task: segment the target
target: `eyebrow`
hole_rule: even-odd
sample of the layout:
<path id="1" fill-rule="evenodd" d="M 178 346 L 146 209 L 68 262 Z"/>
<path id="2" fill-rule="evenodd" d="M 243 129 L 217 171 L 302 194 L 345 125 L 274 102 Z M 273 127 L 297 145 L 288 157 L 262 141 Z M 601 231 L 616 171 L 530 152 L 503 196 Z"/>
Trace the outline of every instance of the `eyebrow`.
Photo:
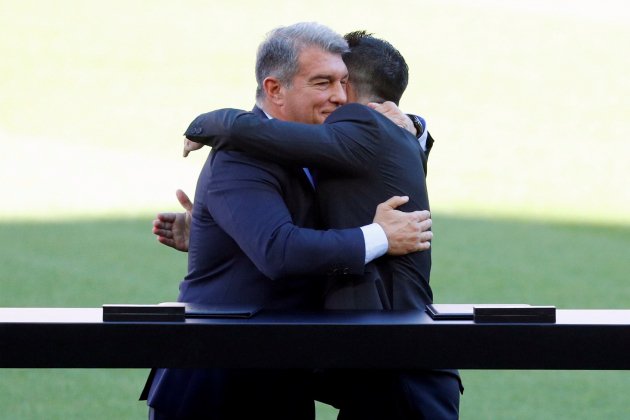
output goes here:
<path id="1" fill-rule="evenodd" d="M 309 77 L 309 81 L 320 79 L 331 80 L 335 78 L 335 77 L 329 74 L 317 74 L 319 75 L 315 75 L 310 78 Z M 349 77 L 349 73 L 345 73 L 345 75 L 340 79 L 345 79 Z"/>

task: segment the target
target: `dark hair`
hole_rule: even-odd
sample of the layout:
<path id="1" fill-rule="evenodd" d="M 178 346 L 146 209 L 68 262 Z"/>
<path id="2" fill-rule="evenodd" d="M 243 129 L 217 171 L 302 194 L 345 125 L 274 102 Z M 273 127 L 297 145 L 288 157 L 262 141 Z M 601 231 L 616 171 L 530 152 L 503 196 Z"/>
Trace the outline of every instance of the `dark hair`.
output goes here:
<path id="1" fill-rule="evenodd" d="M 349 71 L 349 80 L 359 97 L 379 102 L 390 101 L 398 104 L 408 84 L 408 67 L 402 55 L 389 42 L 376 38 L 364 31 L 356 31 L 346 34 L 344 37 L 348 43 L 350 51 L 341 55 Z"/>

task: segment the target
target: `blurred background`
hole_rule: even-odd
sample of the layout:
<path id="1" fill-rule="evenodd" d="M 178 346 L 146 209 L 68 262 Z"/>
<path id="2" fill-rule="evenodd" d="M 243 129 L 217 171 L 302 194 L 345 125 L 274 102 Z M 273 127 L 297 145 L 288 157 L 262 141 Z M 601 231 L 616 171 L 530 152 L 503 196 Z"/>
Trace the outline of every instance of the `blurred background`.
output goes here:
<path id="1" fill-rule="evenodd" d="M 394 3 L 337 0 L 333 3 L 231 0 L 199 1 L 0 1 L 0 200 L 0 306 L 97 307 L 104 303 L 151 303 L 173 300 L 186 267 L 186 256 L 158 245 L 149 229 L 156 212 L 178 210 L 174 192 L 179 187 L 192 194 L 207 149 L 182 159 L 182 133 L 196 115 L 220 107 L 252 108 L 254 101 L 254 62 L 257 45 L 271 28 L 300 21 L 318 21 L 342 33 L 363 28 L 391 42 L 405 56 L 410 68 L 410 83 L 400 108 L 424 116 L 436 143 L 430 157 L 428 183 L 434 221 L 432 284 L 437 302 L 486 302 L 547 304 L 565 308 L 626 308 L 630 306 L 630 190 L 626 179 L 630 158 L 630 54 L 630 8 L 624 1 L 404 0 Z M 623 389 L 630 388 L 630 374 L 620 372 L 463 371 L 462 419 L 515 418 L 628 418 Z M 145 418 L 145 406 L 136 400 L 147 372 L 143 370 L 8 370 L 0 374 L 0 418 Z M 317 419 L 335 419 L 335 411 L 320 404 Z"/>

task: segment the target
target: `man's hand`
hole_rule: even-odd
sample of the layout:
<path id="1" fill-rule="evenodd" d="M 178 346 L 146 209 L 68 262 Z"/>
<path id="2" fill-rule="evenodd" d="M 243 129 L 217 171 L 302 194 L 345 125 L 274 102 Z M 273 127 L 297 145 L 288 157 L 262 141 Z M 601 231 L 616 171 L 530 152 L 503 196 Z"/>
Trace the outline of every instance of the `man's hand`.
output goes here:
<path id="1" fill-rule="evenodd" d="M 404 113 L 400 110 L 396 104 L 390 101 L 387 101 L 381 104 L 372 102 L 367 104 L 367 106 L 385 116 L 397 125 L 404 129 L 405 129 L 415 136 L 417 135 L 417 131 L 413 123 L 409 117 Z"/>
<path id="2" fill-rule="evenodd" d="M 186 211 L 181 213 L 158 213 L 157 218 L 153 222 L 153 233 L 158 237 L 158 241 L 163 244 L 183 252 L 188 252 L 190 229 L 193 205 L 188 196 L 181 190 L 177 190 L 176 195 L 179 202 Z"/>
<path id="3" fill-rule="evenodd" d="M 409 197 L 394 196 L 385 202 L 378 205 L 374 219 L 374 222 L 379 224 L 384 230 L 388 240 L 388 255 L 404 255 L 413 252 L 425 250 L 430 248 L 433 235 L 430 230 L 432 223 L 429 211 L 402 212 L 394 209 L 409 201 Z"/>
<path id="4" fill-rule="evenodd" d="M 190 152 L 193 151 L 197 150 L 205 146 L 201 143 L 197 143 L 192 141 L 187 138 L 184 138 L 184 140 L 183 157 L 187 157 Z"/>

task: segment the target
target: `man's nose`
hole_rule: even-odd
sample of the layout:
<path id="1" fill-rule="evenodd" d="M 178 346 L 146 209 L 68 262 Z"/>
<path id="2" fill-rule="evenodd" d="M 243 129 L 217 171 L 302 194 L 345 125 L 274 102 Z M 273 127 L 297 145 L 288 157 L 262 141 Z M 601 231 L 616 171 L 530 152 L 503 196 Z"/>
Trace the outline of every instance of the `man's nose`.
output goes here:
<path id="1" fill-rule="evenodd" d="M 347 96 L 346 91 L 344 85 L 340 82 L 338 82 L 333 85 L 333 91 L 331 94 L 330 101 L 339 105 L 344 105 L 347 101 Z"/>

